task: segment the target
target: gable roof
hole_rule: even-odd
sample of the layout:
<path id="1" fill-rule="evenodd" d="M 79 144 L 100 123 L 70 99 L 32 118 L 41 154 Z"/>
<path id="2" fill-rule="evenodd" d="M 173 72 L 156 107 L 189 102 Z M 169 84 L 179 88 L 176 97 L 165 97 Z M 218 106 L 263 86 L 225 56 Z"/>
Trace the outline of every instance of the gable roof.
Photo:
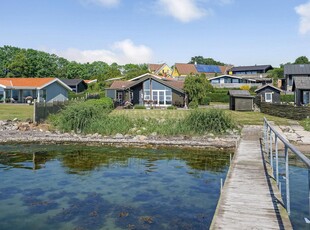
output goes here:
<path id="1" fill-rule="evenodd" d="M 250 91 L 244 90 L 229 90 L 227 94 L 228 95 L 235 97 L 244 97 L 255 98 L 248 92 Z"/>
<path id="2" fill-rule="evenodd" d="M 41 89 L 55 82 L 57 82 L 69 90 L 71 90 L 71 88 L 57 78 L 0 78 L 0 85 L 1 85 L 5 88 L 30 89 Z"/>
<path id="3" fill-rule="evenodd" d="M 166 65 L 164 64 L 148 64 L 148 67 L 151 72 L 155 72 L 160 69 L 163 65 Z"/>
<path id="4" fill-rule="evenodd" d="M 268 84 L 264 85 L 255 90 L 254 92 L 256 92 L 256 93 L 261 91 L 262 90 L 266 88 L 271 88 L 275 90 L 275 91 L 282 92 L 282 90 L 272 85 Z"/>
<path id="5" fill-rule="evenodd" d="M 263 71 L 261 70 L 265 71 L 269 69 L 270 69 L 274 68 L 270 65 L 256 65 L 252 66 L 243 66 L 233 67 L 229 70 L 233 72 L 252 71 Z"/>
<path id="6" fill-rule="evenodd" d="M 177 63 L 175 63 L 175 67 L 174 67 L 178 72 L 181 75 L 187 75 L 194 74 L 198 74 L 197 70 L 194 64 Z"/>
<path id="7" fill-rule="evenodd" d="M 303 89 L 310 90 L 310 77 L 294 77 L 293 80 L 293 85 L 292 89 L 294 92 L 295 88 L 298 89 Z"/>
<path id="8" fill-rule="evenodd" d="M 118 81 L 113 81 L 113 82 L 109 88 L 107 89 L 118 89 L 122 90 L 129 87 L 129 86 L 133 84 L 132 82 L 128 81 L 116 80 Z"/>
<path id="9" fill-rule="evenodd" d="M 70 85 L 74 86 L 80 84 L 82 81 L 85 85 L 86 83 L 84 80 L 80 79 L 60 79 L 60 80 L 69 86 L 72 86 Z"/>
<path id="10" fill-rule="evenodd" d="M 222 74 L 225 74 L 223 75 L 227 74 L 227 72 L 234 66 L 219 66 L 220 69 Z"/>
<path id="11" fill-rule="evenodd" d="M 213 80 L 221 78 L 226 77 L 237 79 L 244 79 L 241 77 L 229 75 L 222 75 L 215 77 L 207 79 L 209 80 Z"/>
<path id="12" fill-rule="evenodd" d="M 301 75 L 310 75 L 310 64 L 288 64 L 284 65 L 284 75 L 294 75 L 292 74 Z"/>
<path id="13" fill-rule="evenodd" d="M 94 80 L 85 80 L 83 81 L 87 84 L 89 84 L 97 82 L 97 79 L 92 79 Z"/>
<path id="14" fill-rule="evenodd" d="M 151 74 L 143 74 L 143 75 L 127 81 L 114 81 L 110 87 L 108 89 L 124 90 L 130 88 L 143 82 L 147 80 L 148 79 L 152 79 L 179 92 L 184 93 L 183 89 L 184 85 L 184 82 L 182 81 L 171 80 L 166 78 L 162 78 L 158 76 Z"/>

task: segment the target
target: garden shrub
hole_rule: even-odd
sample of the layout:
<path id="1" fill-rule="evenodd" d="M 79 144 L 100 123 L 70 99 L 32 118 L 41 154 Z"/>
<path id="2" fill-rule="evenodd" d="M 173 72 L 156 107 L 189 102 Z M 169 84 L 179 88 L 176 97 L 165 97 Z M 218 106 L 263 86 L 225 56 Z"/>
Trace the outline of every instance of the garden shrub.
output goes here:
<path id="1" fill-rule="evenodd" d="M 206 97 L 202 99 L 201 104 L 202 105 L 210 105 L 211 99 L 210 97 Z"/>
<path id="2" fill-rule="evenodd" d="M 145 109 L 147 108 L 143 105 L 136 105 L 135 104 L 134 109 Z"/>
<path id="3" fill-rule="evenodd" d="M 176 110 L 177 109 L 176 106 L 168 106 L 167 109 L 170 110 Z"/>
<path id="4" fill-rule="evenodd" d="M 247 85 L 243 85 L 239 87 L 241 88 L 239 89 L 244 90 L 250 90 L 251 86 Z"/>
<path id="5" fill-rule="evenodd" d="M 280 98 L 281 102 L 287 103 L 294 102 L 295 101 L 295 97 L 294 94 L 290 95 L 291 94 L 287 94 L 285 95 L 280 95 Z"/>
<path id="6" fill-rule="evenodd" d="M 227 95 L 227 91 L 228 93 L 227 89 L 225 92 L 221 92 L 207 93 L 207 97 L 209 97 L 212 102 L 217 102 L 228 103 L 229 101 L 229 95 Z"/>
<path id="7" fill-rule="evenodd" d="M 196 101 L 191 101 L 188 106 L 189 106 L 190 109 L 194 109 L 198 108 L 198 102 Z"/>
<path id="8" fill-rule="evenodd" d="M 90 99 L 86 101 L 86 104 L 97 106 L 101 108 L 102 109 L 113 109 L 113 100 L 111 98 L 107 97 L 102 97 L 104 98 L 96 99 Z"/>

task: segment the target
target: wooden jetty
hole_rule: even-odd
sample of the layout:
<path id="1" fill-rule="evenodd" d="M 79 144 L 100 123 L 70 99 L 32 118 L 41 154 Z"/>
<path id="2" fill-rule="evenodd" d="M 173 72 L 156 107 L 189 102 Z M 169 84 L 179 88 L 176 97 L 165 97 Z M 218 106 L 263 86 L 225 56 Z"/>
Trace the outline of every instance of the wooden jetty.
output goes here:
<path id="1" fill-rule="evenodd" d="M 240 230 L 245 229 L 292 229 L 292 227 L 286 211 L 281 203 L 279 192 L 275 185 L 274 179 L 269 176 L 268 169 L 264 161 L 264 157 L 262 153 L 260 139 L 262 132 L 262 126 L 247 126 L 243 128 L 241 139 L 233 160 L 224 185 L 220 198 L 210 229 L 236 229 Z"/>

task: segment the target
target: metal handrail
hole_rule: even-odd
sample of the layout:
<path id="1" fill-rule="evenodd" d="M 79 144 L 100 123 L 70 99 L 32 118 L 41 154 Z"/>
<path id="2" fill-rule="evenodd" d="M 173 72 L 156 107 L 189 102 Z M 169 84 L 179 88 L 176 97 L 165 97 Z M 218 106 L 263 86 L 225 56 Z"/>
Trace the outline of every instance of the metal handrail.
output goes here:
<path id="1" fill-rule="evenodd" d="M 310 160 L 293 145 L 284 138 L 275 128 L 271 126 L 267 119 L 264 116 L 264 143 L 265 151 L 268 155 L 269 152 L 270 161 L 270 165 L 274 174 L 273 163 L 273 143 L 272 132 L 274 135 L 275 152 L 276 168 L 276 173 L 275 177 L 277 185 L 281 194 L 281 184 L 279 181 L 279 171 L 278 148 L 278 139 L 284 144 L 285 151 L 284 149 L 285 157 L 285 169 L 286 199 L 286 210 L 290 216 L 290 190 L 289 167 L 289 159 L 288 154 L 289 156 L 288 150 L 290 149 L 301 161 L 305 163 L 308 168 L 308 177 L 309 211 L 309 217 L 310 215 Z M 305 218 L 306 223 L 310 224 L 310 218 Z"/>
<path id="2" fill-rule="evenodd" d="M 267 123 L 268 126 L 277 137 L 278 138 L 282 141 L 282 143 L 286 146 L 294 153 L 306 164 L 309 169 L 310 167 L 310 159 L 308 158 L 302 153 L 293 145 L 289 142 L 276 131 L 270 124 L 264 116 L 264 122 Z"/>

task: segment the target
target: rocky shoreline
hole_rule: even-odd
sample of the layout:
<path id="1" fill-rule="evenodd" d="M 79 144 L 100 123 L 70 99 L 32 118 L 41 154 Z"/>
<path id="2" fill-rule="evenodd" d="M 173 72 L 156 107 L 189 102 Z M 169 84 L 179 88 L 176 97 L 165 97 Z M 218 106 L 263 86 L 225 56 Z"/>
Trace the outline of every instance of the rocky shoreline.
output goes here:
<path id="1" fill-rule="evenodd" d="M 155 133 L 148 136 L 140 135 L 127 135 L 117 134 L 114 136 L 103 136 L 99 134 L 89 134 L 87 135 L 71 133 L 62 133 L 58 131 L 52 131 L 46 130 L 46 127 L 28 122 L 21 122 L 17 120 L 11 121 L 0 121 L 0 144 L 19 143 L 29 143 L 52 144 L 77 144 L 98 146 L 98 145 L 129 146 L 166 146 L 186 148 L 188 147 L 193 148 L 210 148 L 233 149 L 237 147 L 240 137 L 238 134 L 233 133 L 229 135 L 225 135 L 218 137 L 211 135 L 195 137 L 188 136 L 164 137 L 160 136 Z"/>

